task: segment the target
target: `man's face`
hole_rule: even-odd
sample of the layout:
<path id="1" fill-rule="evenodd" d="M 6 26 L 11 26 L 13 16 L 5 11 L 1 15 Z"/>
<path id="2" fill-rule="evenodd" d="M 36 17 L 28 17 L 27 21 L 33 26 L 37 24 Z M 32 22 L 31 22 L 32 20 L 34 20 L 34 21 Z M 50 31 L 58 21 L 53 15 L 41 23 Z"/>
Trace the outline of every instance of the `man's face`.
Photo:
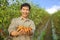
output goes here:
<path id="1" fill-rule="evenodd" d="M 29 13 L 30 12 L 29 7 L 25 6 L 23 8 L 22 6 L 21 12 L 23 17 L 28 17 Z"/>

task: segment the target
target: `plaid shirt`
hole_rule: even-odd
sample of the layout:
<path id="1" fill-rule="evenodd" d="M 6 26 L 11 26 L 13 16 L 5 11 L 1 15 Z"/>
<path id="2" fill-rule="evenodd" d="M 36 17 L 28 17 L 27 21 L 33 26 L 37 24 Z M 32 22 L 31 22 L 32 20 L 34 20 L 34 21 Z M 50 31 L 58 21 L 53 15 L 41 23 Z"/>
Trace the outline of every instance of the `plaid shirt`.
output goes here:
<path id="1" fill-rule="evenodd" d="M 35 25 L 33 21 L 29 19 L 25 19 L 25 20 L 21 17 L 16 18 L 12 19 L 11 23 L 8 29 L 9 34 L 13 31 L 15 31 L 18 26 L 21 25 L 28 27 L 31 27 L 32 29 L 33 34 L 35 30 Z M 31 40 L 31 37 L 26 35 L 20 35 L 17 37 L 13 37 L 13 40 Z"/>

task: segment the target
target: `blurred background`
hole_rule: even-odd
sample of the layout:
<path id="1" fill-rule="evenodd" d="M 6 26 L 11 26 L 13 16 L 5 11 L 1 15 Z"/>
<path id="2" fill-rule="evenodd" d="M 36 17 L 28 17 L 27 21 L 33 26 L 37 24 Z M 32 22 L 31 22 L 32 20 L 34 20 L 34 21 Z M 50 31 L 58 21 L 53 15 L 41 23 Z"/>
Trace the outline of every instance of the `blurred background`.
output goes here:
<path id="1" fill-rule="evenodd" d="M 11 22 L 12 18 L 15 18 L 20 16 L 21 15 L 20 10 L 20 5 L 23 3 L 29 3 L 31 6 L 31 12 L 29 16 L 29 18 L 35 22 L 36 28 L 35 32 L 33 36 L 33 40 L 60 40 L 60 0 L 0 0 L 0 40 L 3 40 L 7 38 L 8 38 L 9 40 L 8 35 L 9 37 L 8 28 Z"/>

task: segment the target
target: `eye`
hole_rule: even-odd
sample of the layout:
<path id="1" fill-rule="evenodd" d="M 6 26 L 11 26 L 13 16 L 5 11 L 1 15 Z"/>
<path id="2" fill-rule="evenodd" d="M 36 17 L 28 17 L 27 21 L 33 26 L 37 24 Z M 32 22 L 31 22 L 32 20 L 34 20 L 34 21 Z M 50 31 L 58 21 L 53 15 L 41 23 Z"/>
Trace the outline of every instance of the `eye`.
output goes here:
<path id="1" fill-rule="evenodd" d="M 29 9 L 25 9 L 28 11 L 29 11 Z"/>
<path id="2" fill-rule="evenodd" d="M 24 10 L 26 9 L 21 9 Z"/>

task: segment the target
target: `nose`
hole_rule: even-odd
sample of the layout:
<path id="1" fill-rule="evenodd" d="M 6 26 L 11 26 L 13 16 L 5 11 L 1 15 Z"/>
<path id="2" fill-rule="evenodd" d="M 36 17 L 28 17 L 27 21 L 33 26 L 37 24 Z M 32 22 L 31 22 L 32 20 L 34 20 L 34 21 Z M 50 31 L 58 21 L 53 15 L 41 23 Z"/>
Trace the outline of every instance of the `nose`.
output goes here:
<path id="1" fill-rule="evenodd" d="M 26 13 L 29 11 L 25 10 L 23 11 Z"/>

